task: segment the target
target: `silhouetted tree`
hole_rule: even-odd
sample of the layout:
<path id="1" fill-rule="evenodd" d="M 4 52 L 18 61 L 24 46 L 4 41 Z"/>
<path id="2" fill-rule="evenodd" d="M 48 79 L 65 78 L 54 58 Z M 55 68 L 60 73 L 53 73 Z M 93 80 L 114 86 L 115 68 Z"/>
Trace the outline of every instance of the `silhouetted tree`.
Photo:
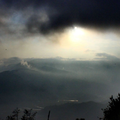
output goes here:
<path id="1" fill-rule="evenodd" d="M 11 116 L 7 116 L 6 119 L 7 120 L 15 120 L 15 118 Z"/>
<path id="2" fill-rule="evenodd" d="M 26 109 L 24 110 L 24 114 L 21 119 L 22 120 L 34 120 L 35 116 L 37 112 L 32 113 L 32 109 L 28 110 Z"/>
<path id="3" fill-rule="evenodd" d="M 35 116 L 37 112 L 34 112 L 33 114 L 32 109 L 28 110 L 26 109 L 25 108 L 24 113 L 21 119 L 22 120 L 34 120 L 35 118 Z M 11 115 L 6 117 L 6 120 L 18 120 L 18 116 L 20 111 L 17 107 L 12 113 L 14 114 Z"/>
<path id="4" fill-rule="evenodd" d="M 113 96 L 110 97 L 110 102 L 108 104 L 107 108 L 103 109 L 102 108 L 104 116 L 102 119 L 105 120 L 120 120 L 120 94 L 118 94 L 117 98 L 113 98 Z"/>
<path id="5" fill-rule="evenodd" d="M 20 111 L 20 109 L 16 108 L 12 113 L 14 114 L 11 116 L 16 117 L 16 120 L 18 120 L 18 116 Z"/>
<path id="6" fill-rule="evenodd" d="M 9 120 L 18 120 L 18 117 L 20 110 L 17 108 L 12 112 L 13 114 L 9 116 L 8 115 L 6 119 Z"/>

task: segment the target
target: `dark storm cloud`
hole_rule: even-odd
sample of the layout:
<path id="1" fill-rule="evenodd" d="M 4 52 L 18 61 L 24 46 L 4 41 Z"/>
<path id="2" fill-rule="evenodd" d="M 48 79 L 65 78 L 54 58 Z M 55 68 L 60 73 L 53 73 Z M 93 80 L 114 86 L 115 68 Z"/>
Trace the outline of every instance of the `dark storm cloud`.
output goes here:
<path id="1" fill-rule="evenodd" d="M 21 0 L 15 1 L 17 0 L 1 0 L 0 3 L 1 9 L 5 9 L 7 10 L 3 12 L 2 11 L 0 15 L 3 15 L 3 13 L 8 13 L 8 11 L 13 10 L 14 12 L 17 11 L 21 11 L 21 12 L 23 16 L 22 16 L 17 19 L 23 20 L 23 18 L 25 18 L 24 23 L 21 23 L 25 25 L 27 31 L 31 33 L 38 32 L 48 33 L 50 31 L 62 30 L 67 27 L 75 25 L 79 25 L 89 27 L 97 28 L 101 29 L 110 28 L 112 27 L 119 28 L 120 20 L 120 15 L 119 17 L 120 12 L 119 5 L 120 5 L 120 1 L 116 0 L 105 0 L 107 1 L 101 0 L 74 0 L 76 1 L 70 0 L 65 1 L 63 0 L 40 0 L 42 1 L 34 0 L 27 0 L 25 1 Z M 46 12 L 43 16 L 39 15 L 40 14 L 43 12 L 43 8 Z M 28 9 L 26 15 L 23 15 L 26 9 Z M 44 15 L 46 15 L 46 18 L 43 17 L 45 17 Z M 19 22 L 20 24 L 20 21 L 16 21 Z M 31 9 L 32 7 L 32 11 Z M 42 7 L 42 11 L 41 9 Z"/>
<path id="2" fill-rule="evenodd" d="M 79 25 L 89 27 L 93 27 L 101 29 L 105 28 L 114 27 L 118 27 L 120 18 L 119 15 L 120 10 L 119 9 L 119 5 L 118 1 L 99 1 L 101 0 L 93 1 L 84 0 L 78 1 L 70 1 L 70 0 L 66 2 L 61 1 L 57 1 L 55 5 L 53 1 L 52 8 L 53 6 L 58 13 L 53 16 L 49 16 L 49 18 L 50 20 L 48 25 L 47 26 L 43 25 L 42 27 L 39 27 L 39 31 L 40 29 L 43 33 L 44 32 L 51 30 L 55 31 L 56 30 L 60 30 L 70 26 L 77 25 Z M 31 26 L 31 24 L 28 25 Z"/>

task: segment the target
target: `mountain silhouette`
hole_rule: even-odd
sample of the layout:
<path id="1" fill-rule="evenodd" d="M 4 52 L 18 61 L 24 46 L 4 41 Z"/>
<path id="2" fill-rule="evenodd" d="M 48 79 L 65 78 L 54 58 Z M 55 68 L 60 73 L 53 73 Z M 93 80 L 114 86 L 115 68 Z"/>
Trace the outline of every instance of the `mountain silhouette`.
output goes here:
<path id="1" fill-rule="evenodd" d="M 51 113 L 50 119 L 64 120 L 68 119 L 69 120 L 75 120 L 77 118 L 85 118 L 87 120 L 98 120 L 98 117 L 101 117 L 103 114 L 101 108 L 105 107 L 105 104 L 93 102 L 94 101 L 88 101 L 90 102 L 76 103 L 67 103 L 60 105 L 48 106 L 46 107 L 42 110 L 38 112 L 38 118 L 44 120 L 46 120 L 47 115 L 46 117 L 48 111 L 49 111 L 50 109 Z"/>

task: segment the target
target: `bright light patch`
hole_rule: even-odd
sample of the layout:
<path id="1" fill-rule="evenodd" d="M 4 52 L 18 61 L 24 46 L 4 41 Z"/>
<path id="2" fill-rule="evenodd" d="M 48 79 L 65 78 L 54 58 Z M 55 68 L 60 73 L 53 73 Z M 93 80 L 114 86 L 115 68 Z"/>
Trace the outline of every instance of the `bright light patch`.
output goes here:
<path id="1" fill-rule="evenodd" d="M 84 33 L 83 29 L 78 27 L 74 27 L 74 34 L 79 35 L 83 35 Z"/>
<path id="2" fill-rule="evenodd" d="M 75 42 L 81 41 L 82 39 L 82 37 L 85 33 L 84 29 L 79 27 L 77 27 L 75 26 L 70 33 L 70 39 Z"/>

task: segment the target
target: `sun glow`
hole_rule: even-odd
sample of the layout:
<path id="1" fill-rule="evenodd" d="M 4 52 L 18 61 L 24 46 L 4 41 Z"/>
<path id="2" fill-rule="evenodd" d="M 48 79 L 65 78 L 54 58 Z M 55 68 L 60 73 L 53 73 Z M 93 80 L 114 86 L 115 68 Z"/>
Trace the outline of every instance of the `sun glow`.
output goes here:
<path id="1" fill-rule="evenodd" d="M 61 45 L 65 47 L 66 47 L 75 46 L 73 47 L 78 46 L 82 46 L 83 47 L 85 43 L 86 38 L 88 35 L 88 30 L 84 28 L 77 26 L 73 26 L 75 27 L 70 27 L 65 30 L 63 34 L 60 35 L 62 36 L 57 38 L 59 39 Z"/>
<path id="2" fill-rule="evenodd" d="M 74 33 L 77 35 L 84 35 L 84 30 L 83 29 L 78 27 L 74 27 Z"/>
<path id="3" fill-rule="evenodd" d="M 70 37 L 71 41 L 78 42 L 82 40 L 82 38 L 85 34 L 85 32 L 83 28 L 77 27 L 76 26 L 71 30 L 70 35 Z"/>

